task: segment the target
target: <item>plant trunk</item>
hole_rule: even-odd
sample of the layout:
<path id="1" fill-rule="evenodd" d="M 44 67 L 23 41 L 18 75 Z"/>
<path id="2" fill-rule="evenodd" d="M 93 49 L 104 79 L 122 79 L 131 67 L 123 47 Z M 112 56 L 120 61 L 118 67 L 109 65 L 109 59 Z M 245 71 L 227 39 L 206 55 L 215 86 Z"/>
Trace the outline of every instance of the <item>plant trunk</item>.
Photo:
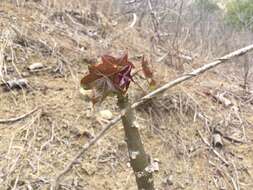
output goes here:
<path id="1" fill-rule="evenodd" d="M 121 110 L 127 109 L 126 113 L 122 118 L 122 122 L 124 127 L 126 142 L 128 147 L 128 151 L 130 160 L 131 167 L 133 168 L 136 179 L 137 185 L 139 190 L 154 190 L 153 172 L 150 163 L 150 158 L 146 153 L 145 151 L 142 143 L 140 134 L 138 129 L 133 123 L 135 119 L 134 114 L 132 109 L 130 109 L 130 104 L 127 97 L 120 95 L 118 97 L 118 105 Z"/>

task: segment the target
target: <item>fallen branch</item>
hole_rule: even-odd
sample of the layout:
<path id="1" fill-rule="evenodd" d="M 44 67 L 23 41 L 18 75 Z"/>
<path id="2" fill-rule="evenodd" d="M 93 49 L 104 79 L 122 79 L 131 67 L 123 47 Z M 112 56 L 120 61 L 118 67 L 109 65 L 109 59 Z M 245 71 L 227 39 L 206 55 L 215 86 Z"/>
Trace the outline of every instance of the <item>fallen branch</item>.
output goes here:
<path id="1" fill-rule="evenodd" d="M 214 61 L 199 68 L 172 81 L 155 90 L 143 97 L 138 101 L 136 103 L 132 104 L 131 108 L 135 108 L 147 101 L 153 98 L 159 94 L 165 91 L 170 88 L 175 86 L 185 81 L 200 75 L 201 74 L 223 63 L 235 57 L 241 56 L 250 51 L 253 50 L 253 44 L 235 51 L 224 56 Z"/>
<path id="2" fill-rule="evenodd" d="M 245 141 L 229 136 L 225 134 L 224 135 L 222 131 L 221 131 L 216 128 L 215 127 L 215 131 L 221 135 L 221 137 L 233 143 L 238 143 L 242 144 L 246 143 Z M 211 122 L 207 117 L 207 116 L 200 113 L 198 113 L 197 116 L 199 118 L 206 123 L 207 126 L 209 125 L 207 123 L 211 123 Z M 209 131 L 211 131 L 214 129 L 210 127 L 209 126 Z M 224 122 L 222 119 L 221 121 L 217 122 L 219 123 Z"/>
<path id="3" fill-rule="evenodd" d="M 53 181 L 51 185 L 51 186 L 50 190 L 54 190 L 58 189 L 59 183 L 60 178 L 69 172 L 72 168 L 74 164 L 78 163 L 78 159 L 93 145 L 104 135 L 107 131 L 119 121 L 121 120 L 121 117 L 125 115 L 126 111 L 123 111 L 121 114 L 116 117 L 109 123 L 98 133 L 96 137 L 95 137 L 88 143 L 83 146 L 82 149 L 72 160 L 56 177 Z"/>
<path id="4" fill-rule="evenodd" d="M 155 90 L 143 97 L 138 101 L 130 106 L 133 109 L 137 107 L 161 93 L 185 81 L 197 76 L 231 59 L 231 58 L 241 56 L 253 49 L 253 44 L 235 51 L 224 56 L 220 58 L 215 61 L 205 65 L 199 68 L 172 81 Z M 118 122 L 122 119 L 120 118 L 125 115 L 126 111 L 127 110 L 123 110 L 120 115 L 116 116 L 111 122 L 107 124 L 97 136 L 88 143 L 84 145 L 82 149 L 69 163 L 62 172 L 59 173 L 53 181 L 51 186 L 51 190 L 56 190 L 58 187 L 58 185 L 60 178 L 70 171 L 74 164 L 76 164 L 78 159 L 93 145 L 111 128 Z M 225 163 L 228 164 L 227 160 Z"/>
<path id="5" fill-rule="evenodd" d="M 19 121 L 27 117 L 32 114 L 38 110 L 38 107 L 35 108 L 29 112 L 15 118 L 4 119 L 0 119 L 0 122 L 1 124 L 6 123 L 11 123 Z"/>

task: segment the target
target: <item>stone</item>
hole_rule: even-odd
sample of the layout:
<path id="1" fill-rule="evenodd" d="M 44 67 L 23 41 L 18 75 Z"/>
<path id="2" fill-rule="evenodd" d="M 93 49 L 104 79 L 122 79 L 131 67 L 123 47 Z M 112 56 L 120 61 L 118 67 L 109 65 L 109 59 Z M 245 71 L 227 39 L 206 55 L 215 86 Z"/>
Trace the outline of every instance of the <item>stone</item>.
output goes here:
<path id="1" fill-rule="evenodd" d="M 113 115 L 111 111 L 109 110 L 101 110 L 99 113 L 99 114 L 103 119 L 110 120 L 113 118 Z"/>
<path id="2" fill-rule="evenodd" d="M 28 69 L 28 70 L 33 71 L 38 70 L 43 68 L 45 66 L 43 64 L 38 62 L 39 63 L 34 63 L 29 66 Z"/>

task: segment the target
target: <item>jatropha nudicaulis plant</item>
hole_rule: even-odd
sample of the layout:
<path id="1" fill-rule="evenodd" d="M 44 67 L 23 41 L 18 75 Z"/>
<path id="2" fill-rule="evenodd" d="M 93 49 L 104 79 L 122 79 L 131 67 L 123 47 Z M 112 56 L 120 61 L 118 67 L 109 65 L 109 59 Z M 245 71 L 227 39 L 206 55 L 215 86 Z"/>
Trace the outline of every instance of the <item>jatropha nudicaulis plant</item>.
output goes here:
<path id="1" fill-rule="evenodd" d="M 103 55 L 101 59 L 101 63 L 96 64 L 92 65 L 88 68 L 88 73 L 82 78 L 81 83 L 81 87 L 85 90 L 92 90 L 92 94 L 90 98 L 94 106 L 97 102 L 101 103 L 108 95 L 117 96 L 118 100 L 118 105 L 121 110 L 125 110 L 125 113 L 122 117 L 122 121 L 125 133 L 126 141 L 128 148 L 129 157 L 131 166 L 135 174 L 136 182 L 139 190 L 154 190 L 153 173 L 152 167 L 149 155 L 147 155 L 144 149 L 139 131 L 139 130 L 134 123 L 135 117 L 133 110 L 131 108 L 131 104 L 128 98 L 127 92 L 131 82 L 137 83 L 134 80 L 131 72 L 136 67 L 133 63 L 129 61 L 127 52 L 121 56 L 115 57 L 108 55 Z M 148 62 L 145 59 L 143 55 L 141 62 L 141 68 L 145 77 L 149 82 L 150 86 L 155 86 L 155 81 L 153 78 L 153 73 L 149 66 Z"/>

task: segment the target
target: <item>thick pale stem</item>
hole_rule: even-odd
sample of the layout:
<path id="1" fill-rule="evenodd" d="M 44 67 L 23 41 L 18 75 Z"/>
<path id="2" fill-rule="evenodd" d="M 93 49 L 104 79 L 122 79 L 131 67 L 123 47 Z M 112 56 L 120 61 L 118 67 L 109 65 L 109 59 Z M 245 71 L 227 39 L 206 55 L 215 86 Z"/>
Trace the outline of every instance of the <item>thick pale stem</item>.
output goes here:
<path id="1" fill-rule="evenodd" d="M 150 160 L 149 156 L 145 153 L 144 147 L 142 143 L 140 134 L 138 128 L 135 127 L 133 123 L 135 119 L 134 114 L 132 109 L 130 109 L 130 104 L 127 97 L 120 95 L 118 97 L 118 105 L 122 111 L 123 110 L 126 109 L 126 114 L 122 117 L 122 121 L 124 128 L 125 133 L 126 141 L 128 148 L 129 155 L 131 167 L 133 168 L 135 174 L 137 185 L 139 190 L 154 190 L 154 186 L 152 170 L 150 166 Z"/>

